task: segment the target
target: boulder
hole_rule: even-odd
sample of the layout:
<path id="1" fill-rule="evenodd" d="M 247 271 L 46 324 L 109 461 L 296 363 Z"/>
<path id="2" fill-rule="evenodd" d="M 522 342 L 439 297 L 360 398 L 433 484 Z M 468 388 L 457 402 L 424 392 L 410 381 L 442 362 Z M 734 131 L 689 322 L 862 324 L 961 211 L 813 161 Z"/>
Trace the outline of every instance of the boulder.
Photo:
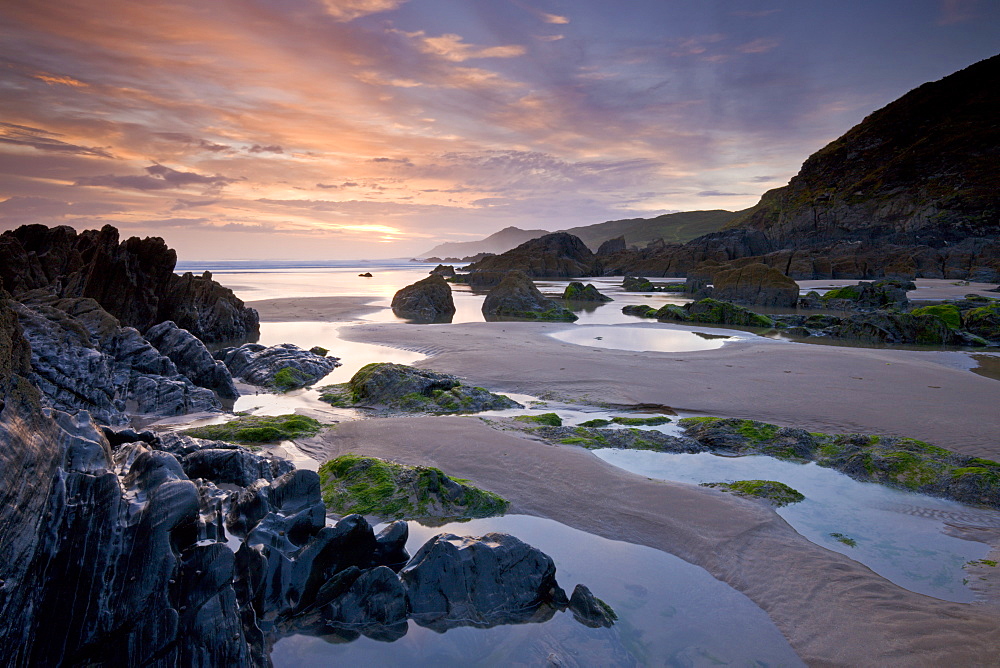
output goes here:
<path id="1" fill-rule="evenodd" d="M 335 386 L 321 388 L 332 396 L 322 395 L 321 399 L 329 401 L 335 396 L 343 399 L 344 403 L 386 406 L 398 409 L 441 413 L 450 412 L 476 412 L 521 407 L 518 403 L 503 395 L 493 394 L 482 388 L 466 386 L 455 376 L 393 363 L 372 363 L 359 370 L 342 389 Z"/>
<path id="2" fill-rule="evenodd" d="M 447 323 L 451 321 L 456 309 L 450 287 L 441 274 L 433 274 L 396 292 L 392 300 L 391 305 L 393 312 L 396 316 L 420 322 L 433 323 Z"/>
<path id="3" fill-rule="evenodd" d="M 592 594 L 588 587 L 579 583 L 574 589 L 570 598 L 568 607 L 576 620 L 582 624 L 591 628 L 611 627 L 618 618 L 612 608 Z"/>
<path id="4" fill-rule="evenodd" d="M 456 274 L 454 266 L 450 265 L 439 264 L 429 272 L 432 275 L 438 275 L 444 277 L 452 277 Z"/>
<path id="5" fill-rule="evenodd" d="M 223 362 L 215 359 L 202 342 L 188 331 L 179 327 L 171 321 L 166 321 L 148 329 L 144 337 L 160 352 L 170 358 L 177 368 L 182 373 L 196 385 L 213 390 L 220 398 L 234 400 L 239 396 L 230 372 Z"/>
<path id="6" fill-rule="evenodd" d="M 731 303 L 710 298 L 705 298 L 680 307 L 670 304 L 661 307 L 656 313 L 656 317 L 662 321 L 674 321 L 729 325 L 745 327 L 774 327 L 774 319 L 740 306 Z"/>
<path id="7" fill-rule="evenodd" d="M 623 279 L 622 288 L 624 291 L 631 292 L 650 292 L 654 291 L 654 286 L 648 279 L 641 277 L 626 275 Z"/>
<path id="8" fill-rule="evenodd" d="M 419 624 L 440 632 L 458 626 L 490 627 L 508 623 L 522 623 L 533 618 L 542 606 L 565 607 L 568 602 L 565 593 L 556 582 L 554 564 L 550 557 L 513 536 L 501 533 L 490 533 L 478 538 L 443 534 L 436 536 L 423 545 L 399 575 L 406 586 L 413 619 Z"/>
<path id="9" fill-rule="evenodd" d="M 339 358 L 319 355 L 310 351 L 306 351 L 293 344 L 281 344 L 269 347 L 258 344 L 245 344 L 241 346 L 225 348 L 215 353 L 215 357 L 226 365 L 233 377 L 239 377 L 252 384 L 284 391 L 309 385 L 324 377 L 335 368 L 340 365 Z"/>
<path id="10" fill-rule="evenodd" d="M 224 483 L 246 487 L 261 479 L 269 481 L 292 470 L 290 462 L 279 457 L 269 458 L 262 457 L 242 448 L 217 449 L 208 448 L 198 450 L 184 457 L 182 463 L 185 474 L 190 478 L 202 478 L 217 484 Z"/>
<path id="11" fill-rule="evenodd" d="M 520 271 L 510 271 L 500 283 L 487 294 L 481 310 L 488 321 L 506 318 L 573 321 L 578 317 L 570 311 L 543 296 L 528 276 Z"/>
<path id="12" fill-rule="evenodd" d="M 571 282 L 566 288 L 563 295 L 563 299 L 568 300 L 606 302 L 613 301 L 613 299 L 599 292 L 596 287 L 589 283 L 585 285 L 581 282 Z"/>
<path id="13" fill-rule="evenodd" d="M 600 246 L 596 254 L 599 257 L 610 255 L 622 251 L 626 250 L 626 241 L 624 235 L 618 237 L 606 240 Z"/>
<path id="14" fill-rule="evenodd" d="M 578 237 L 568 233 L 562 232 L 545 235 L 526 242 L 513 249 L 499 255 L 484 258 L 468 266 L 470 272 L 519 270 L 532 277 L 572 277 L 593 275 L 596 257 Z"/>
<path id="15" fill-rule="evenodd" d="M 734 302 L 764 306 L 795 307 L 799 294 L 799 288 L 797 283 L 776 269 L 759 263 L 754 263 L 746 266 L 717 272 L 713 278 L 714 289 L 713 296 L 717 299 Z"/>
<path id="16" fill-rule="evenodd" d="M 1000 302 L 994 301 L 987 304 L 966 311 L 962 314 L 965 328 L 972 333 L 992 341 L 1000 341 Z"/>

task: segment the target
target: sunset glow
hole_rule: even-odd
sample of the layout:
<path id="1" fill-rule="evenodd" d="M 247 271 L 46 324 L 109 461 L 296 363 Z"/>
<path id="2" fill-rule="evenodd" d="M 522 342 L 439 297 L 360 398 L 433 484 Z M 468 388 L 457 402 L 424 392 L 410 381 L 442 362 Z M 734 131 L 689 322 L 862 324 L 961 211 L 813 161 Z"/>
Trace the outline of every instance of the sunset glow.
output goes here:
<path id="1" fill-rule="evenodd" d="M 787 2 L 604 2 L 423 0 L 218 0 L 211 2 L 132 2 L 63 1 L 6 3 L 1 10 L 0 230 L 34 222 L 85 229 L 112 223 L 126 235 L 161 235 L 186 258 L 409 256 L 443 241 L 482 237 L 509 225 L 550 230 L 679 210 L 747 208 L 767 189 L 785 184 L 808 155 L 902 92 L 1000 51 L 1000 7 L 989 2 L 884 2 L 872 10 Z"/>

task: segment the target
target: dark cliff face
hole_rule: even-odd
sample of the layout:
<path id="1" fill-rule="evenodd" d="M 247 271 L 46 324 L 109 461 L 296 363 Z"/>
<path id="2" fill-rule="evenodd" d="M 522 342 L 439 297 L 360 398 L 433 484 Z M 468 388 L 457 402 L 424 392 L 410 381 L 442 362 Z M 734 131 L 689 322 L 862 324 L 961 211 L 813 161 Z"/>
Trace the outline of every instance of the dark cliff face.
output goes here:
<path id="1" fill-rule="evenodd" d="M 255 337 L 260 330 L 256 312 L 248 308 L 228 289 L 211 280 L 210 276 L 175 275 L 176 253 L 159 238 L 130 238 L 120 243 L 118 230 L 111 226 L 77 233 L 69 227 L 48 228 L 42 225 L 27 225 L 0 235 L 0 277 L 15 296 L 31 289 L 43 289 L 61 297 L 90 297 L 123 324 L 143 331 L 160 322 L 171 320 L 207 342 Z"/>
<path id="2" fill-rule="evenodd" d="M 1000 234 L 1000 84 L 1000 56 L 994 56 L 935 82 L 926 83 L 872 114 L 847 133 L 809 157 L 788 186 L 767 192 L 756 207 L 734 221 L 730 227 L 763 231 L 774 249 L 845 239 L 938 247 L 972 237 L 991 237 Z"/>

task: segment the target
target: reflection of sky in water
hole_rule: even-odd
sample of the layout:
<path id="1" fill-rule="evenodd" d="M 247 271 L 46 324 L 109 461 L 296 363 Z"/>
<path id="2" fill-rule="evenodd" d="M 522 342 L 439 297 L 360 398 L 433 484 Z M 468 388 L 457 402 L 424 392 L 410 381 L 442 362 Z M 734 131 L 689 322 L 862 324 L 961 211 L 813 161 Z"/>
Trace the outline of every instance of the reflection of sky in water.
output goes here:
<path id="1" fill-rule="evenodd" d="M 620 326 L 603 326 L 579 327 L 553 333 L 549 336 L 561 341 L 578 345 L 602 348 L 638 351 L 683 352 L 717 349 L 730 339 L 713 337 L 707 338 L 694 332 L 656 327 L 632 327 Z"/>
<path id="2" fill-rule="evenodd" d="M 651 452 L 603 449 L 594 452 L 607 462 L 643 476 L 693 483 L 753 479 L 776 480 L 789 485 L 806 495 L 805 501 L 780 508 L 776 511 L 804 537 L 829 549 L 840 552 L 864 564 L 884 577 L 910 590 L 947 600 L 969 602 L 975 599 L 972 591 L 963 584 L 965 562 L 985 557 L 990 549 L 985 544 L 956 538 L 943 533 L 946 523 L 957 525 L 1000 526 L 1000 513 L 972 508 L 955 502 L 888 488 L 878 484 L 858 482 L 839 472 L 813 464 L 795 464 L 764 456 L 722 457 L 710 454 L 684 455 Z M 841 533 L 857 541 L 857 546 L 852 548 L 835 540 L 830 533 Z"/>
<path id="3" fill-rule="evenodd" d="M 438 634 L 410 622 L 407 636 L 391 644 L 362 638 L 349 644 L 329 644 L 316 637 L 296 636 L 278 641 L 272 654 L 275 667 L 335 665 L 380 666 L 477 666 L 546 665 L 551 655 L 566 666 L 653 665 L 681 666 L 702 665 L 803 665 L 765 613 L 743 595 L 711 577 L 706 571 L 658 550 L 597 537 L 550 520 L 525 516 L 505 516 L 428 528 L 411 521 L 408 549 L 412 554 L 431 537 L 442 532 L 479 536 L 494 530 L 510 533 L 554 558 L 557 579 L 568 595 L 577 583 L 583 583 L 615 609 L 621 619 L 612 629 L 589 629 L 574 621 L 570 612 L 557 613 L 551 622 L 481 629 L 465 627 Z"/>

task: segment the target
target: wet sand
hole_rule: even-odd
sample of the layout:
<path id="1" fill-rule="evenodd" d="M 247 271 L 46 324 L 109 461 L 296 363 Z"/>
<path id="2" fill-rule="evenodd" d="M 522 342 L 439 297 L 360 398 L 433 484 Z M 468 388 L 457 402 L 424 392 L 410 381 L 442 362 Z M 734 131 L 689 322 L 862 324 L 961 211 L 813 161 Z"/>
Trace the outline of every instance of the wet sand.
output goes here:
<path id="1" fill-rule="evenodd" d="M 278 298 L 246 302 L 246 306 L 257 309 L 261 322 L 293 322 L 316 321 L 333 322 L 355 320 L 366 314 L 381 310 L 387 307 L 371 305 L 378 299 L 371 297 L 347 297 L 310 297 Z"/>

